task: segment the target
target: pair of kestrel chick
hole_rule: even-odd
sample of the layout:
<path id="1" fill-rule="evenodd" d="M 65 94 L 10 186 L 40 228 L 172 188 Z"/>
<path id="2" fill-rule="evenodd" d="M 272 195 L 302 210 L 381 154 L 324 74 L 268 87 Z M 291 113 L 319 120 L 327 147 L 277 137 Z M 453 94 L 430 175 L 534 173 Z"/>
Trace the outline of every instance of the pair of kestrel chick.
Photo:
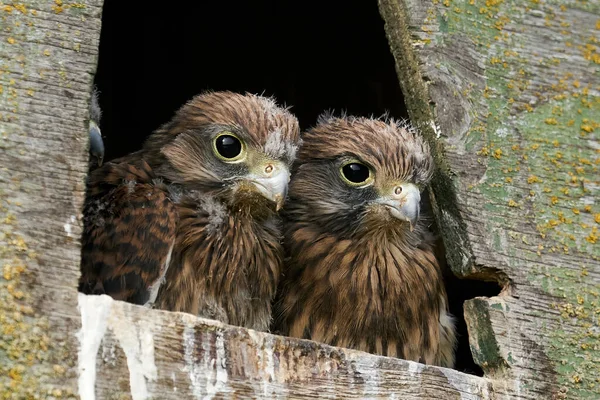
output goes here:
<path id="1" fill-rule="evenodd" d="M 141 150 L 108 163 L 90 173 L 85 212 L 80 290 L 85 293 L 107 294 L 116 299 L 173 311 L 182 311 L 262 331 L 273 330 L 282 334 L 451 368 L 454 363 L 455 334 L 453 317 L 449 314 L 441 269 L 434 255 L 431 238 L 420 214 L 420 191 L 429 183 L 434 166 L 427 144 L 414 131 L 401 124 L 373 119 L 323 116 L 316 126 L 301 135 L 296 117 L 267 97 L 223 92 L 201 94 L 182 107 L 171 120 L 151 135 Z"/>

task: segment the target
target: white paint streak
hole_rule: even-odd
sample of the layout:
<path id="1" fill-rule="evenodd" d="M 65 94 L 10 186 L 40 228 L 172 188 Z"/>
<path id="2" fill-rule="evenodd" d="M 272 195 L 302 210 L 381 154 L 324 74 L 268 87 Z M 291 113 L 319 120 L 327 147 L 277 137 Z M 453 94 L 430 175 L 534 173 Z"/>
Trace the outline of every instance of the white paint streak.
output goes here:
<path id="1" fill-rule="evenodd" d="M 273 349 L 272 343 L 266 343 L 263 347 L 263 361 L 264 363 L 263 368 L 265 375 L 263 378 L 263 393 L 265 397 L 269 394 L 273 394 L 273 391 L 268 382 L 274 382 L 276 379 L 275 374 Z M 271 337 L 265 340 L 266 342 L 270 342 L 274 339 Z"/>
<path id="2" fill-rule="evenodd" d="M 407 361 L 409 364 L 408 373 L 409 373 L 411 377 L 416 377 L 420 375 L 421 375 L 423 368 L 425 367 L 424 364 L 419 363 L 412 361 Z"/>
<path id="3" fill-rule="evenodd" d="M 77 220 L 76 217 L 77 216 L 71 215 L 68 220 L 63 226 L 64 229 L 67 235 L 67 236 L 72 238 L 76 236 L 76 235 L 73 234 L 73 230 L 72 226 L 74 223 L 75 225 Z"/>
<path id="4" fill-rule="evenodd" d="M 153 338 L 152 325 L 146 324 L 139 321 L 135 323 L 124 324 L 123 321 L 132 320 L 125 315 L 122 308 L 115 308 L 113 313 L 109 317 L 109 328 L 116 337 L 126 356 L 130 377 L 130 385 L 131 395 L 133 400 L 146 400 L 149 396 L 147 385 L 149 381 L 154 381 L 157 377 L 157 371 L 154 358 L 154 342 Z"/>
<path id="5" fill-rule="evenodd" d="M 212 399 L 218 394 L 225 390 L 228 377 L 226 366 L 226 356 L 223 335 L 221 331 L 216 331 L 216 341 L 215 346 L 216 354 L 215 358 L 211 357 L 212 352 L 209 340 L 202 340 L 201 346 L 202 346 L 201 358 L 197 360 L 196 347 L 196 340 L 195 331 L 191 323 L 185 325 L 183 334 L 184 354 L 184 360 L 185 364 L 183 370 L 189 374 L 191 384 L 190 388 L 193 395 L 196 399 L 208 400 Z"/>
<path id="6" fill-rule="evenodd" d="M 106 331 L 108 315 L 112 304 L 112 299 L 108 296 L 104 295 L 100 296 L 88 296 L 78 293 L 78 307 L 81 317 L 82 325 L 81 329 L 78 333 L 79 346 L 78 359 L 78 389 L 81 400 L 95 400 L 96 362 L 97 356 L 102 339 Z"/>
<path id="7" fill-rule="evenodd" d="M 257 357 L 257 370 L 260 371 L 260 380 L 261 390 L 259 391 L 255 390 L 255 393 L 260 392 L 264 398 L 279 398 L 280 393 L 275 393 L 275 387 L 270 383 L 278 381 L 275 371 L 275 365 L 273 351 L 273 337 L 267 336 L 253 330 L 248 330 L 248 335 L 257 346 L 256 359 Z"/>
<path id="8" fill-rule="evenodd" d="M 177 381 L 176 376 L 174 372 L 171 373 L 171 378 L 173 386 L 173 392 L 176 393 L 177 391 Z"/>
<path id="9" fill-rule="evenodd" d="M 184 328 L 183 336 L 184 354 L 184 360 L 185 364 L 183 370 L 189 374 L 190 382 L 190 389 L 195 399 L 202 399 L 202 389 L 200 383 L 203 374 L 201 368 L 198 368 L 194 360 L 195 340 L 195 333 L 193 327 L 186 324 Z"/>
<path id="10" fill-rule="evenodd" d="M 459 373 L 451 369 L 441 368 L 436 368 L 445 375 L 450 385 L 459 393 L 461 400 L 479 400 L 482 398 L 489 398 L 487 386 L 482 380 L 473 380 L 467 379 Z M 482 397 L 481 398 L 480 394 L 488 394 Z M 478 388 L 474 390 L 473 386 Z"/>
<path id="11" fill-rule="evenodd" d="M 221 392 L 228 380 L 228 376 L 226 368 L 226 356 L 224 344 L 224 339 L 221 331 L 216 331 L 216 341 L 215 345 L 216 349 L 216 358 L 209 358 L 210 353 L 210 343 L 207 341 L 203 341 L 202 346 L 204 351 L 205 371 L 212 371 L 206 381 L 206 396 L 204 396 L 203 400 L 208 400 L 212 399 Z"/>
<path id="12" fill-rule="evenodd" d="M 441 135 L 441 131 L 436 124 L 434 120 L 430 121 L 430 125 L 433 130 L 435 134 L 437 139 L 439 139 Z"/>

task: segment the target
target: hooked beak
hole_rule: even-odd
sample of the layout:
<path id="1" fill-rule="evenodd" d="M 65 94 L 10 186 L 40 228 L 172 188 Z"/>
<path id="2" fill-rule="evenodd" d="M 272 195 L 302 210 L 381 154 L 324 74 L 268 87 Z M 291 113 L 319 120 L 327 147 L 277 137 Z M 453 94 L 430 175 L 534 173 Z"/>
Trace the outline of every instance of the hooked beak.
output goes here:
<path id="1" fill-rule="evenodd" d="M 418 187 L 412 184 L 402 184 L 394 188 L 394 193 L 390 196 L 382 197 L 376 201 L 387 208 L 392 216 L 400 220 L 409 222 L 411 231 L 413 231 L 419 218 L 420 210 L 420 193 Z"/>
<path id="2" fill-rule="evenodd" d="M 259 175 L 255 174 L 251 174 L 248 179 L 264 197 L 276 204 L 276 211 L 278 211 L 282 208 L 287 195 L 288 185 L 290 178 L 289 170 L 285 166 L 272 164 L 267 164 L 263 173 Z"/>

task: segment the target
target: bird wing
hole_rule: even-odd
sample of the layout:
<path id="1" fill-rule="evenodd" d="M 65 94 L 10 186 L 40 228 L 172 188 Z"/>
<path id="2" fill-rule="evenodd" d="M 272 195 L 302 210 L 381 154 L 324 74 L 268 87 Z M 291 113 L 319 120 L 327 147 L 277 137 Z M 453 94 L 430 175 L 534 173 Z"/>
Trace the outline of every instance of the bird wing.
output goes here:
<path id="1" fill-rule="evenodd" d="M 178 217 L 176 208 L 171 200 L 166 186 L 156 179 L 149 165 L 141 159 L 135 159 L 131 162 L 121 161 L 107 164 L 91 174 L 88 186 L 88 196 L 84 211 L 84 226 L 80 285 L 79 290 L 87 294 L 106 294 L 118 300 L 122 300 L 138 304 L 144 304 L 153 301 L 168 264 L 174 241 Z"/>

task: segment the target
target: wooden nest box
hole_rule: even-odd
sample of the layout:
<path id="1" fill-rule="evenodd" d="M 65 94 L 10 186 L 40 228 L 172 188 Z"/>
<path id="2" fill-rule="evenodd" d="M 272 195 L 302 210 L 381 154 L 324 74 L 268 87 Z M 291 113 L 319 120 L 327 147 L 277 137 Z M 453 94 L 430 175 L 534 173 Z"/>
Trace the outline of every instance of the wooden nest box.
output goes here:
<path id="1" fill-rule="evenodd" d="M 461 278 L 498 280 L 504 289 L 497 297 L 479 297 L 465 302 L 464 311 L 473 359 L 484 370 L 484 377 L 230 326 L 184 314 L 151 310 L 102 297 L 77 294 L 80 256 L 81 217 L 88 158 L 88 107 L 97 58 L 103 0 L 83 0 L 79 2 L 26 0 L 19 2 L 0 1 L 0 302 L 0 399 L 199 399 L 203 398 L 510 399 L 600 399 L 600 141 L 600 9 L 594 1 L 464 0 L 379 0 L 379 8 L 411 120 L 431 143 L 438 168 L 432 184 L 432 204 L 453 273 Z"/>

